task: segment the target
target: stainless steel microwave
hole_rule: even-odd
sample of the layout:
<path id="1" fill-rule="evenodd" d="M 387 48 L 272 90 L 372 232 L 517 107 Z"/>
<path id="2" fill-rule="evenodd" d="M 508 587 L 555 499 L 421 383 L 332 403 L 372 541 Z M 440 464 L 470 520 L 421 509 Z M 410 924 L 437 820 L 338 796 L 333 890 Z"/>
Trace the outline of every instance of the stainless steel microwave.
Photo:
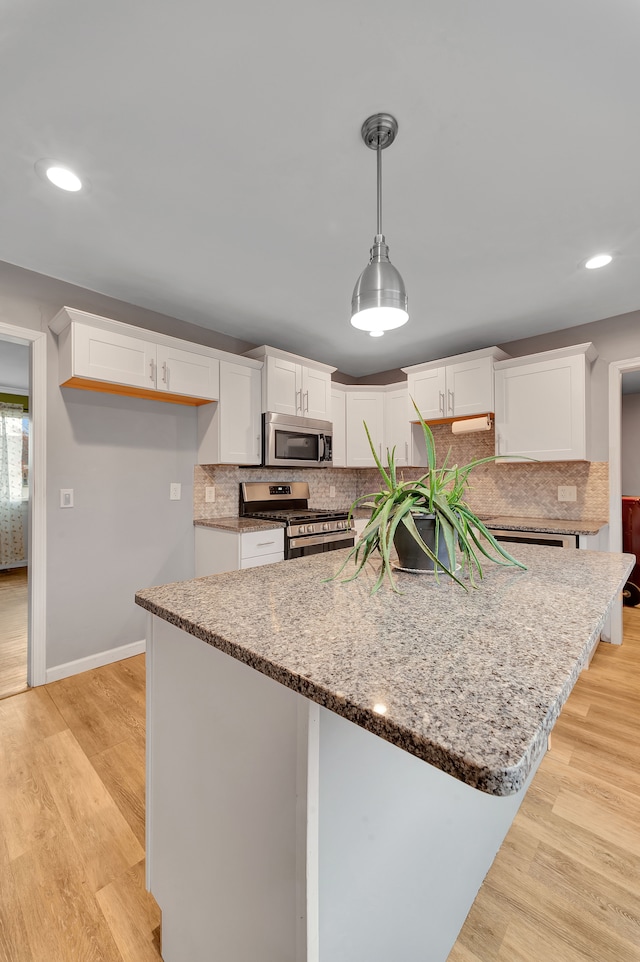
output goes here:
<path id="1" fill-rule="evenodd" d="M 268 412 L 263 414 L 263 456 L 262 463 L 267 466 L 312 467 L 332 467 L 332 438 L 333 426 L 331 422 L 296 416 Z"/>

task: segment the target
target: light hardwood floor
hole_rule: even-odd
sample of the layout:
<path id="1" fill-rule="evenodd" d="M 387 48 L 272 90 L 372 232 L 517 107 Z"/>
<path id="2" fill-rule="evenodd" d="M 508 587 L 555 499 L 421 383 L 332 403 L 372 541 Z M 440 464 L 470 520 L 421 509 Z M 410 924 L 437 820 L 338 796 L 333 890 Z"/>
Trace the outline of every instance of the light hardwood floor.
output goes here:
<path id="1" fill-rule="evenodd" d="M 624 643 L 621 647 L 600 644 L 588 671 L 582 673 L 552 733 L 551 751 L 546 754 L 509 832 L 477 897 L 447 962 L 636 962 L 640 959 L 640 608 L 625 608 Z"/>
<path id="2" fill-rule="evenodd" d="M 27 567 L 0 570 L 0 698 L 25 690 L 27 686 L 27 643 L 28 631 L 27 594 Z"/>
<path id="3" fill-rule="evenodd" d="M 144 655 L 0 700 L 0 962 L 158 962 L 159 912 L 144 888 Z M 625 609 L 625 644 L 620 648 L 601 645 L 588 672 L 582 675 L 555 729 L 552 750 L 543 761 L 519 813 L 472 908 L 448 962 L 640 962 L 640 609 Z"/>

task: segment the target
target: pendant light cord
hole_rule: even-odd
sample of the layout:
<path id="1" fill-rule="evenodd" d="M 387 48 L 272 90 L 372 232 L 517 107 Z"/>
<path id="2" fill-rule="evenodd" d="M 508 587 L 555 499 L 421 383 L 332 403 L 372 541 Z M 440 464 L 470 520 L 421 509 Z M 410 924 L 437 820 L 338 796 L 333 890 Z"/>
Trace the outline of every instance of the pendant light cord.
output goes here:
<path id="1" fill-rule="evenodd" d="M 379 141 L 376 152 L 377 156 L 377 234 L 382 235 L 382 148 Z"/>

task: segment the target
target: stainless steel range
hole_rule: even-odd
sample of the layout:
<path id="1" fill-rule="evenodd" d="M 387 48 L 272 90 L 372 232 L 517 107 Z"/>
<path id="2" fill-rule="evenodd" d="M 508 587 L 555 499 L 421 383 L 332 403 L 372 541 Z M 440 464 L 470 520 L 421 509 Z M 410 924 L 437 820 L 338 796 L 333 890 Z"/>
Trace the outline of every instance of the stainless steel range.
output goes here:
<path id="1" fill-rule="evenodd" d="M 282 521 L 285 525 L 285 558 L 290 559 L 351 546 L 354 544 L 355 528 L 346 510 L 308 508 L 309 494 L 308 482 L 242 482 L 240 486 L 240 515 L 269 520 Z"/>

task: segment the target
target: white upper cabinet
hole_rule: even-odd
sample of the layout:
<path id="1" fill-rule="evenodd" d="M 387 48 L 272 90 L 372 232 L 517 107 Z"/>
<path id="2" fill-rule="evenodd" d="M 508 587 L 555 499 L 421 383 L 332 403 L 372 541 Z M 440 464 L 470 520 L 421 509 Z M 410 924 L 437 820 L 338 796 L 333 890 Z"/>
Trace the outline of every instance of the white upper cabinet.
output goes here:
<path id="1" fill-rule="evenodd" d="M 408 389 L 406 383 L 401 385 L 394 385 L 386 390 L 384 396 L 384 447 L 390 451 L 395 447 L 395 462 L 397 466 L 406 466 L 412 463 L 410 455 L 411 447 L 411 431 Z"/>
<path id="2" fill-rule="evenodd" d="M 97 329 L 85 324 L 76 323 L 68 327 L 61 346 L 69 346 L 70 377 L 93 379 L 150 389 L 155 389 L 156 377 L 156 344 L 152 341 L 111 331 Z"/>
<path id="3" fill-rule="evenodd" d="M 239 357 L 236 362 L 220 360 L 220 398 L 217 404 L 204 405 L 198 409 L 198 464 L 220 464 L 259 465 L 261 460 L 261 366 L 258 362 Z"/>
<path id="4" fill-rule="evenodd" d="M 194 351 L 189 351 L 158 343 L 156 350 L 156 389 L 179 395 L 211 399 L 216 399 L 219 395 L 219 359 Z"/>
<path id="5" fill-rule="evenodd" d="M 217 398 L 219 393 L 219 357 L 221 353 L 207 347 L 152 332 L 70 308 L 63 308 L 50 323 L 50 327 L 58 336 L 60 385 L 65 386 L 195 405 L 202 404 Z"/>
<path id="6" fill-rule="evenodd" d="M 495 409 L 496 453 L 505 456 L 524 456 L 546 461 L 589 460 L 589 381 L 591 364 L 597 355 L 591 342 L 554 351 L 507 360 L 496 364 L 495 377 L 496 404 Z"/>
<path id="7" fill-rule="evenodd" d="M 336 368 L 263 345 L 246 353 L 247 357 L 264 360 L 262 399 L 263 411 L 295 416 L 301 416 L 321 420 L 330 420 L 331 412 L 331 374 Z"/>
<path id="8" fill-rule="evenodd" d="M 343 467 L 347 465 L 346 454 L 346 393 L 343 386 L 333 383 L 331 394 L 331 410 L 330 419 L 333 425 L 332 444 L 332 463 L 334 467 Z"/>
<path id="9" fill-rule="evenodd" d="M 494 411 L 494 363 L 509 356 L 498 348 L 494 347 L 401 369 L 408 375 L 408 395 L 414 399 L 424 419 L 428 421 L 469 417 Z M 416 415 L 411 403 L 411 420 L 416 421 Z"/>
<path id="10" fill-rule="evenodd" d="M 368 441 L 363 422 L 366 422 L 377 455 L 381 459 L 385 458 L 384 449 L 384 390 L 348 391 L 346 395 L 346 437 L 347 467 L 376 467 L 375 460 Z"/>

